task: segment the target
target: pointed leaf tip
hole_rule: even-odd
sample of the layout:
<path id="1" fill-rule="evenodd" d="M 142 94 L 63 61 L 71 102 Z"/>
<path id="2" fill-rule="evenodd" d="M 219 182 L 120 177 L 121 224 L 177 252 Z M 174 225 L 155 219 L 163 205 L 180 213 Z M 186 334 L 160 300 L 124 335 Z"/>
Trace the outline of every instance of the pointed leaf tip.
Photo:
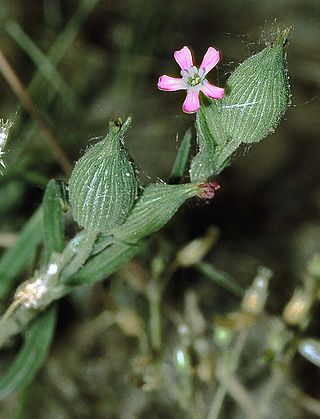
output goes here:
<path id="1" fill-rule="evenodd" d="M 293 26 L 291 26 L 285 29 L 281 32 L 279 34 L 274 43 L 274 45 L 276 45 L 280 44 L 285 45 L 287 42 L 289 38 L 289 36 L 293 29 Z"/>

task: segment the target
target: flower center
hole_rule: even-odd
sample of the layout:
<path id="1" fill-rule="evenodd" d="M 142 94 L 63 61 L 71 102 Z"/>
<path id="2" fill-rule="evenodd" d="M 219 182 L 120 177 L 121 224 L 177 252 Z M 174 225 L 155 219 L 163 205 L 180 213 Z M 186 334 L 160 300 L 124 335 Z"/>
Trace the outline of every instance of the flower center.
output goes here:
<path id="1" fill-rule="evenodd" d="M 182 70 L 181 73 L 184 84 L 186 89 L 195 88 L 200 90 L 200 89 L 203 84 L 205 79 L 204 75 L 204 71 L 201 69 L 198 70 L 198 68 L 194 66 L 193 66 L 186 70 Z"/>
<path id="2" fill-rule="evenodd" d="M 189 77 L 188 80 L 188 85 L 191 86 L 195 86 L 201 83 L 201 79 L 199 75 L 197 74 L 196 73 L 193 77 Z"/>

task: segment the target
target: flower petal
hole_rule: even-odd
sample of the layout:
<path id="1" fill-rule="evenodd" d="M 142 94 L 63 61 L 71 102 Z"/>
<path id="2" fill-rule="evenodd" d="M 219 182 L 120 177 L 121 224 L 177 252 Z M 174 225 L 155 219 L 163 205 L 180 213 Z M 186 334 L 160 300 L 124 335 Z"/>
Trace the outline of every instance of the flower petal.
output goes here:
<path id="1" fill-rule="evenodd" d="M 203 58 L 202 62 L 199 68 L 204 70 L 204 75 L 208 73 L 212 68 L 216 66 L 220 59 L 220 52 L 215 49 L 216 48 L 210 47 L 209 47 Z"/>
<path id="2" fill-rule="evenodd" d="M 200 108 L 199 92 L 195 90 L 189 90 L 187 93 L 187 95 L 182 107 L 182 110 L 186 113 L 193 113 L 197 112 Z"/>
<path id="3" fill-rule="evenodd" d="M 182 70 L 186 70 L 193 66 L 193 62 L 192 55 L 190 49 L 186 46 L 185 45 L 182 49 L 174 52 L 174 57 L 176 61 Z"/>
<path id="4" fill-rule="evenodd" d="M 206 80 L 201 88 L 201 91 L 208 97 L 214 99 L 219 99 L 223 98 L 224 94 L 224 89 L 222 88 L 220 88 L 211 84 L 207 81 Z"/>
<path id="5" fill-rule="evenodd" d="M 167 91 L 175 91 L 185 89 L 184 84 L 182 79 L 178 78 L 174 78 L 166 75 L 162 75 L 159 79 L 158 81 L 158 85 L 157 85 L 160 90 Z"/>

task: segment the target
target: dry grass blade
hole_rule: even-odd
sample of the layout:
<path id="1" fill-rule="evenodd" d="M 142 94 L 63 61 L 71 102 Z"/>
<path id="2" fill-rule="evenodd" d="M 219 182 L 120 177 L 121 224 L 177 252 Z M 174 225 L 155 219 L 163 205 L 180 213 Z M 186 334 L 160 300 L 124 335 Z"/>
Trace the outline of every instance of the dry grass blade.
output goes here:
<path id="1" fill-rule="evenodd" d="M 70 175 L 72 168 L 72 164 L 66 155 L 54 133 L 47 123 L 44 118 L 36 108 L 31 98 L 20 80 L 1 50 L 0 51 L 0 71 L 24 107 L 35 121 L 45 136 L 56 160 L 66 175 Z"/>

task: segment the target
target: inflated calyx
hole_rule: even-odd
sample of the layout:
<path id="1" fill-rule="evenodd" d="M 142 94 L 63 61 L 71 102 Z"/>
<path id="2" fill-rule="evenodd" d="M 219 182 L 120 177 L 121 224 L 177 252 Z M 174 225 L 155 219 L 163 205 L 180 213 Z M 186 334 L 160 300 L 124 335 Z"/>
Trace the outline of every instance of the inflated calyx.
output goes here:
<path id="1" fill-rule="evenodd" d="M 124 223 L 131 209 L 136 198 L 139 184 L 134 167 L 124 146 L 123 136 L 130 124 L 129 118 L 122 126 L 112 121 L 109 125 L 109 131 L 107 135 L 104 139 L 87 150 L 83 157 L 77 161 L 70 178 L 69 185 L 69 190 L 70 202 L 74 217 L 78 224 L 89 231 L 106 232 Z"/>

